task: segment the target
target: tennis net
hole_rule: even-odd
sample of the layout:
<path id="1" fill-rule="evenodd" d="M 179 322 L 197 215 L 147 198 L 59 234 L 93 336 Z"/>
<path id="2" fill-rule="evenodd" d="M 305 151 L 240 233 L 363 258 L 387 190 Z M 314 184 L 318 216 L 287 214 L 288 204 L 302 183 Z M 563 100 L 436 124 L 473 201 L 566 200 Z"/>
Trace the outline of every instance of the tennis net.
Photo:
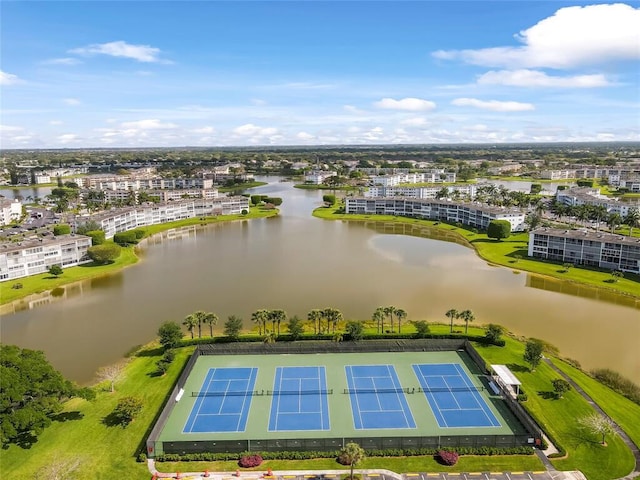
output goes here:
<path id="1" fill-rule="evenodd" d="M 373 394 L 394 393 L 398 394 L 401 393 L 412 394 L 416 393 L 439 392 L 455 392 L 478 391 L 484 390 L 484 387 L 480 386 L 472 386 L 470 387 L 457 387 L 449 388 L 445 387 L 435 388 L 412 387 L 398 388 L 391 388 L 369 389 L 364 388 L 358 389 L 344 389 L 344 394 Z"/>
<path id="2" fill-rule="evenodd" d="M 192 397 L 213 397 L 236 396 L 252 396 L 265 395 L 264 390 L 262 391 L 254 390 L 244 391 L 192 391 L 191 394 Z"/>
<path id="3" fill-rule="evenodd" d="M 284 395 L 326 395 L 333 394 L 333 389 L 321 389 L 317 390 L 267 390 L 265 394 L 271 396 Z"/>

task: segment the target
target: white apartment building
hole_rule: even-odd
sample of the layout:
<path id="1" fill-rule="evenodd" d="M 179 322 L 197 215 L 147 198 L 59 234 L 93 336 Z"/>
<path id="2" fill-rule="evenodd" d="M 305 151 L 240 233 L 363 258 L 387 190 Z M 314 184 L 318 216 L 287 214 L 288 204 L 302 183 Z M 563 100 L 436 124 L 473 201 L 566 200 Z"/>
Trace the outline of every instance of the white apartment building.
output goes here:
<path id="1" fill-rule="evenodd" d="M 508 220 L 511 226 L 511 232 L 525 231 L 525 213 L 518 209 L 497 207 L 430 199 L 410 199 L 398 197 L 384 198 L 346 197 L 345 212 L 355 214 L 370 214 L 393 215 L 444 221 L 462 224 L 483 230 L 487 229 L 491 220 Z"/>
<path id="2" fill-rule="evenodd" d="M 326 179 L 333 176 L 337 176 L 337 172 L 333 171 L 322 171 L 314 170 L 304 174 L 304 183 L 312 184 L 316 185 L 320 185 L 324 183 Z"/>
<path id="3" fill-rule="evenodd" d="M 424 199 L 435 199 L 441 191 L 446 188 L 448 193 L 447 197 L 456 196 L 467 197 L 471 199 L 475 197 L 478 187 L 474 184 L 461 184 L 459 185 L 449 185 L 445 187 L 440 186 L 420 187 L 409 187 L 400 185 L 391 187 L 373 186 L 366 191 L 364 196 L 368 198 L 387 197 L 402 197 Z"/>
<path id="4" fill-rule="evenodd" d="M 561 169 L 563 170 L 544 170 L 540 172 L 540 176 L 542 179 L 555 180 L 561 180 L 572 179 L 576 178 L 576 170 Z"/>
<path id="5" fill-rule="evenodd" d="M 530 232 L 529 237 L 528 255 L 532 257 L 579 265 L 593 266 L 605 269 L 616 270 L 640 274 L 640 238 L 630 237 L 601 232 L 540 228 Z"/>
<path id="6" fill-rule="evenodd" d="M 599 189 L 586 187 L 578 187 L 569 189 L 557 191 L 556 196 L 557 201 L 570 206 L 586 205 L 597 206 L 604 206 L 608 213 L 617 213 L 624 218 L 635 205 L 626 203 L 620 202 L 615 199 L 600 195 Z"/>
<path id="7" fill-rule="evenodd" d="M 14 221 L 19 220 L 22 215 L 22 203 L 17 199 L 12 201 L 6 198 L 0 197 L 0 225 L 7 225 Z"/>
<path id="8" fill-rule="evenodd" d="M 147 190 L 145 191 L 149 196 L 156 197 L 162 203 L 182 200 L 186 198 L 200 198 L 211 199 L 219 197 L 218 189 L 211 188 L 209 189 L 191 189 L 169 190 Z M 102 191 L 105 201 L 113 203 L 119 201 L 127 201 L 133 198 L 137 203 L 139 194 L 141 190 L 130 190 L 122 189 L 112 190 L 108 189 Z M 84 191 L 82 195 L 86 195 L 88 191 Z"/>
<path id="9" fill-rule="evenodd" d="M 454 183 L 456 180 L 456 172 L 447 172 L 442 169 L 438 169 L 427 172 L 417 173 L 401 173 L 390 175 L 374 175 L 370 177 L 371 184 L 374 186 L 391 187 L 403 184 L 412 183 Z"/>
<path id="10" fill-rule="evenodd" d="M 149 178 L 134 178 L 127 176 L 99 175 L 83 177 L 74 178 L 74 181 L 82 188 L 86 188 L 102 190 L 136 190 L 183 189 L 209 189 L 213 187 L 213 179 L 197 178 L 163 178 L 159 177 Z"/>
<path id="11" fill-rule="evenodd" d="M 62 235 L 48 239 L 41 238 L 14 243 L 0 245 L 0 281 L 10 280 L 46 272 L 51 265 L 59 265 L 64 268 L 91 262 L 86 250 L 92 245 L 92 238 L 80 235 Z"/>
<path id="12" fill-rule="evenodd" d="M 111 238 L 117 233 L 145 226 L 171 222 L 188 218 L 218 215 L 240 214 L 244 210 L 249 211 L 249 198 L 241 196 L 223 197 L 211 199 L 203 199 L 183 200 L 161 204 L 137 206 L 112 212 L 103 213 L 90 217 L 90 220 L 95 221 L 100 225 L 100 229 L 105 230 L 105 238 Z"/>

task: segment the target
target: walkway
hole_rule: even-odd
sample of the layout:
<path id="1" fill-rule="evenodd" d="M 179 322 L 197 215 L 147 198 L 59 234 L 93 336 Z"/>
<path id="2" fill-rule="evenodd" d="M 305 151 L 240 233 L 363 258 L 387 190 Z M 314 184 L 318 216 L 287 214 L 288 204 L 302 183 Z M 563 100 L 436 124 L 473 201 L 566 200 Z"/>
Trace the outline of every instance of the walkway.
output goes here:
<path id="1" fill-rule="evenodd" d="M 472 472 L 450 473 L 414 473 L 398 474 L 389 470 L 377 469 L 355 469 L 354 473 L 360 475 L 363 480 L 587 480 L 581 472 L 541 471 L 533 472 Z M 179 479 L 184 480 L 198 480 L 205 478 L 213 480 L 340 480 L 350 470 L 325 470 L 321 472 L 315 471 L 278 471 L 269 476 L 266 472 L 253 471 L 233 472 L 181 472 Z M 149 458 L 148 463 L 149 471 L 154 475 L 156 479 L 167 478 L 173 479 L 178 478 L 176 473 L 162 473 L 157 471 L 153 460 Z"/>
<path id="2" fill-rule="evenodd" d="M 633 454 L 636 462 L 635 469 L 626 476 L 621 479 L 627 480 L 631 480 L 640 475 L 640 451 L 638 447 L 620 427 L 612 420 L 579 385 L 570 377 L 553 364 L 551 360 L 547 358 L 542 359 L 557 373 L 567 380 L 576 391 L 585 398 L 590 405 L 599 413 L 610 420 L 615 425 L 615 430 L 629 448 Z"/>

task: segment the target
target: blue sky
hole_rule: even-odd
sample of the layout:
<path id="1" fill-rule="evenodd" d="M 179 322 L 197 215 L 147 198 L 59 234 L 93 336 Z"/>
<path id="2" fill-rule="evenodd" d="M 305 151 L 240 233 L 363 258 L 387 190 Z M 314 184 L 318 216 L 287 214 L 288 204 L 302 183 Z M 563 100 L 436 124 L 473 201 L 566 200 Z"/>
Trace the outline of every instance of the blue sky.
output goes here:
<path id="1" fill-rule="evenodd" d="M 550 1 L 292 1 L 73 1 L 7 1 L 0 3 L 0 128 L 1 148 L 45 148 L 448 143 L 491 143 L 580 141 L 640 141 L 640 10 L 637 3 L 598 3 Z"/>

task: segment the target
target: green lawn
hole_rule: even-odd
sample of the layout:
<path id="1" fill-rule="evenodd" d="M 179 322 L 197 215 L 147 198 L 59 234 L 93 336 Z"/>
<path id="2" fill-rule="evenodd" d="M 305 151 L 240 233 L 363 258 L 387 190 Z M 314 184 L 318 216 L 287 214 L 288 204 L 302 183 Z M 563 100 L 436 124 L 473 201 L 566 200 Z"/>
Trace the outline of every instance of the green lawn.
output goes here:
<path id="1" fill-rule="evenodd" d="M 79 457 L 83 462 L 77 475 L 79 479 L 125 478 L 129 479 L 148 478 L 145 464 L 136 463 L 137 454 L 144 448 L 144 443 L 156 416 L 194 347 L 179 348 L 176 359 L 165 376 L 154 376 L 155 363 L 160 357 L 160 351 L 147 346 L 128 364 L 124 378 L 116 384 L 116 392 L 112 394 L 102 388 L 93 402 L 75 399 L 66 403 L 64 412 L 29 449 L 13 445 L 3 452 L 2 473 L 7 478 L 31 478 L 45 463 Z M 618 437 L 609 437 L 607 447 L 600 446 L 597 438 L 578 428 L 577 419 L 590 413 L 593 408 L 574 391 L 565 394 L 565 398 L 558 400 L 550 398 L 551 380 L 559 376 L 544 363 L 534 373 L 529 373 L 521 357 L 525 346 L 519 341 L 507 336 L 505 348 L 477 346 L 478 351 L 490 363 L 508 364 L 520 379 L 529 395 L 526 405 L 545 424 L 544 428 L 568 451 L 568 458 L 553 461 L 559 470 L 582 470 L 590 480 L 606 480 L 622 476 L 630 471 L 634 463 L 631 453 Z M 638 435 L 638 427 L 634 422 L 639 408 L 582 373 L 560 362 L 560 366 L 587 387 L 597 401 L 606 402 L 611 414 L 618 423 L 628 428 L 634 436 Z M 537 456 L 462 456 L 457 466 L 447 469 L 452 472 L 469 471 L 503 471 L 544 470 Z M 438 465 L 431 456 L 399 458 L 373 457 L 367 459 L 359 468 L 386 468 L 397 472 L 442 471 L 444 467 Z M 104 421 L 120 398 L 127 395 L 140 396 L 144 402 L 143 413 L 127 428 L 107 426 Z M 276 470 L 333 469 L 341 468 L 332 458 L 300 461 L 267 461 L 259 468 Z M 236 462 L 183 462 L 157 464 L 160 471 L 196 471 L 213 470 L 236 471 Z M 430 324 L 433 333 L 449 333 L 449 324 Z M 471 325 L 469 334 L 482 334 L 484 328 Z M 402 331 L 413 332 L 413 325 L 407 324 Z M 455 331 L 462 331 L 461 325 L 455 325 Z"/>
<path id="2" fill-rule="evenodd" d="M 619 426 L 623 429 L 636 445 L 640 445 L 640 406 L 628 399 L 618 394 L 608 387 L 602 384 L 582 371 L 572 366 L 561 360 L 554 358 L 553 363 L 576 382 L 610 417 L 614 419 Z"/>
<path id="3" fill-rule="evenodd" d="M 48 291 L 64 285 L 91 278 L 98 277 L 116 272 L 127 266 L 137 263 L 138 259 L 135 247 L 122 248 L 121 256 L 113 263 L 106 265 L 96 265 L 92 263 L 75 267 L 65 268 L 62 275 L 57 278 L 45 273 L 8 281 L 0 283 L 0 305 L 6 304 L 33 294 Z M 204 225 L 225 222 L 269 217 L 278 215 L 279 210 L 253 207 L 247 215 L 238 214 L 234 215 L 224 215 L 213 217 L 191 218 L 173 222 L 149 226 L 140 228 L 145 229 L 145 237 L 167 230 L 195 225 Z M 22 288 L 18 289 L 11 288 L 15 284 L 22 284 Z"/>
<path id="4" fill-rule="evenodd" d="M 116 393 L 100 390 L 97 399 L 90 402 L 74 399 L 66 403 L 64 413 L 46 429 L 31 448 L 23 448 L 13 445 L 2 452 L 2 477 L 8 479 L 31 479 L 40 468 L 49 462 L 79 458 L 82 462 L 77 474 L 77 479 L 149 479 L 146 463 L 136 463 L 136 457 L 143 447 L 148 431 L 181 370 L 184 363 L 194 349 L 183 348 L 178 350 L 175 360 L 166 375 L 161 377 L 153 376 L 156 361 L 160 358 L 159 352 L 147 351 L 129 363 L 123 380 L 116 384 Z M 119 398 L 131 395 L 143 399 L 144 407 L 139 417 L 126 428 L 105 425 L 104 420 L 113 410 Z"/>
<path id="5" fill-rule="evenodd" d="M 607 272 L 574 267 L 565 272 L 561 264 L 541 261 L 527 258 L 528 240 L 528 233 L 522 233 L 512 234 L 508 239 L 497 241 L 488 238 L 485 233 L 476 233 L 470 230 L 445 223 L 428 220 L 422 220 L 386 215 L 361 215 L 336 213 L 337 207 L 321 207 L 314 210 L 313 215 L 319 218 L 333 220 L 404 223 L 415 225 L 422 225 L 434 228 L 450 231 L 457 234 L 466 244 L 475 249 L 480 257 L 493 264 L 507 267 L 514 270 L 521 270 L 580 284 L 585 284 L 601 289 L 605 289 L 640 298 L 640 277 L 636 275 L 626 274 L 624 278 L 614 282 L 611 273 Z"/>
<path id="6" fill-rule="evenodd" d="M 567 459 L 552 460 L 558 470 L 580 470 L 591 480 L 604 480 L 622 477 L 633 469 L 635 461 L 631 452 L 619 436 L 608 437 L 606 447 L 599 444 L 599 438 L 583 430 L 577 420 L 594 412 L 593 408 L 575 391 L 566 392 L 563 399 L 554 399 L 551 381 L 560 377 L 548 365 L 541 363 L 534 372 L 530 372 L 522 357 L 524 350 L 524 344 L 512 338 L 507 338 L 506 348 L 477 346 L 479 353 L 491 364 L 505 364 L 516 374 L 528 396 L 525 406 L 538 420 L 544 424 L 543 429 L 551 435 L 567 452 Z"/>

